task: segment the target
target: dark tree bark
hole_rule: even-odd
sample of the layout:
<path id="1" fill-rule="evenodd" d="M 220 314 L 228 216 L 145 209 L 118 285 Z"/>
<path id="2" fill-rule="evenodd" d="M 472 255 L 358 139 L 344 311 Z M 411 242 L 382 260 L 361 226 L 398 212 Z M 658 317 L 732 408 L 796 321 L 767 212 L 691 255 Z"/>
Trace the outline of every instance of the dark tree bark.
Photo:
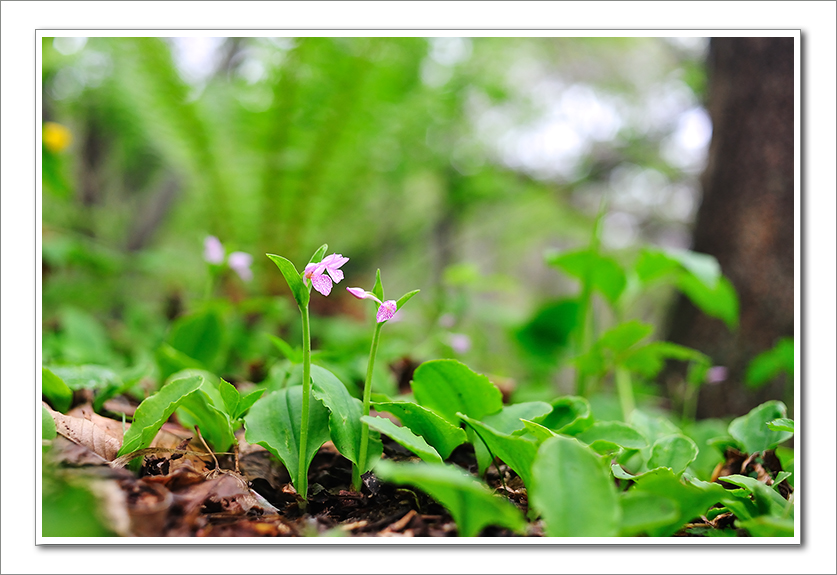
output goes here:
<path id="1" fill-rule="evenodd" d="M 680 297 L 671 310 L 669 340 L 701 350 L 729 370 L 726 383 L 705 386 L 701 389 L 697 417 L 713 417 L 742 414 L 767 399 L 783 399 L 783 380 L 774 381 L 756 392 L 745 387 L 743 380 L 747 365 L 757 354 L 773 347 L 779 337 L 794 335 L 794 44 L 792 38 L 714 38 L 710 41 L 708 110 L 714 126 L 707 167 L 702 177 L 703 197 L 694 230 L 693 250 L 714 255 L 736 288 L 740 301 L 740 328 L 732 334 L 722 323 L 699 312 L 687 299 Z M 666 374 L 669 385 L 678 379 L 674 370 Z"/>

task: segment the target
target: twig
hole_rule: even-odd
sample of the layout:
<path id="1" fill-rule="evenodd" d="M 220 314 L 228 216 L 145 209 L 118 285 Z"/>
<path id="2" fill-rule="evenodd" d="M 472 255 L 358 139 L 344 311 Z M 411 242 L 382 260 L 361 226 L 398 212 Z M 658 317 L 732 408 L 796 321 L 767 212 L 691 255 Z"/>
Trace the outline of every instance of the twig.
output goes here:
<path id="1" fill-rule="evenodd" d="M 203 438 L 197 425 L 195 427 L 198 437 L 214 460 L 216 469 L 220 470 L 220 466 L 218 461 L 215 455 L 209 447 Z"/>

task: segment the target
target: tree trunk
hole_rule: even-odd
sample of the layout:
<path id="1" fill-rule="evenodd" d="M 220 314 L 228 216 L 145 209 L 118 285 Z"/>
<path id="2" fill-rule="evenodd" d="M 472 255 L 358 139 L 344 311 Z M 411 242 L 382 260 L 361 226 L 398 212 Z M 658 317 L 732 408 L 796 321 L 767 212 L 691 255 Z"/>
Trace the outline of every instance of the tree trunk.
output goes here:
<path id="1" fill-rule="evenodd" d="M 712 38 L 710 45 L 708 110 L 714 126 L 707 167 L 702 177 L 703 197 L 694 230 L 693 250 L 714 255 L 737 290 L 740 302 L 740 328 L 733 334 L 719 321 L 700 313 L 685 297 L 679 297 L 670 313 L 669 340 L 692 347 L 709 355 L 716 364 L 729 368 L 726 382 L 701 388 L 697 417 L 716 417 L 742 414 L 765 400 L 783 398 L 784 380 L 774 381 L 756 392 L 744 386 L 744 375 L 749 362 L 758 354 L 773 347 L 780 337 L 794 335 L 794 44 L 792 38 Z M 683 378 L 671 370 L 665 378 L 669 386 Z"/>

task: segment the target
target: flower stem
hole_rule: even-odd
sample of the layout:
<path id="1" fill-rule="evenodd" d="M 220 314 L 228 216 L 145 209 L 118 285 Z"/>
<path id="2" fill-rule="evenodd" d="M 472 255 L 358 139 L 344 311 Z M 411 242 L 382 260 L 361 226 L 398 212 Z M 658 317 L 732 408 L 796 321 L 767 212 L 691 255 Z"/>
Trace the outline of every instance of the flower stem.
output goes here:
<path id="1" fill-rule="evenodd" d="M 628 370 L 622 367 L 617 367 L 615 375 L 617 391 L 622 409 L 625 422 L 629 422 L 631 414 L 635 407 L 635 403 L 630 374 Z"/>
<path id="2" fill-rule="evenodd" d="M 309 420 L 309 402 L 311 385 L 310 376 L 310 363 L 311 349 L 309 315 L 308 307 L 300 307 L 302 317 L 303 349 L 302 412 L 301 419 L 299 443 L 300 448 L 298 465 L 297 492 L 302 496 L 303 500 L 307 500 L 307 467 L 306 463 Z"/>
<path id="3" fill-rule="evenodd" d="M 383 323 L 376 323 L 371 346 L 363 394 L 363 410 L 362 415 L 368 416 L 370 411 L 371 387 L 371 382 L 378 345 L 380 333 Z M 361 476 L 366 464 L 368 450 L 369 430 L 368 424 L 362 423 L 358 463 L 353 466 L 353 472 L 352 485 L 354 490 L 359 492 L 361 487 Z"/>

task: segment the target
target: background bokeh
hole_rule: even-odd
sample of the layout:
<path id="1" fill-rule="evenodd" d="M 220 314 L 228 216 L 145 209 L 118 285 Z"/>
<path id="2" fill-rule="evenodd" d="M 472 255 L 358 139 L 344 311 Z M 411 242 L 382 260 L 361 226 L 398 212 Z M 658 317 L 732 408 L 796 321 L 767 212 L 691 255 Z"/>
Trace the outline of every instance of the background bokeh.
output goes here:
<path id="1" fill-rule="evenodd" d="M 380 356 L 393 367 L 375 383 L 380 391 L 397 391 L 400 370 L 433 357 L 456 357 L 523 397 L 565 386 L 558 355 L 531 339 L 533 320 L 554 301 L 577 293 L 577 282 L 544 264 L 544 253 L 587 246 L 598 211 L 602 209 L 601 248 L 619 260 L 632 261 L 641 245 L 688 249 L 712 127 L 705 109 L 707 38 L 72 38 L 43 39 L 43 363 L 95 363 L 135 370 L 159 381 L 164 375 L 153 355 L 176 319 L 213 301 L 224 308 L 224 351 L 214 366 L 219 375 L 238 382 L 268 379 L 279 354 L 268 333 L 296 344 L 300 322 L 283 278 L 264 253 L 282 254 L 301 268 L 321 243 L 350 258 L 345 279 L 328 299 L 312 297 L 314 345 L 357 380 L 365 365 L 372 308 L 346 294 L 344 286 L 371 287 L 379 267 L 389 298 L 417 288 L 422 290 L 387 331 Z M 228 269 L 214 274 L 203 258 L 204 238 L 218 236 L 226 250 L 253 253 L 253 280 L 246 283 Z M 672 293 L 664 288 L 636 299 L 630 315 L 661 326 Z"/>

